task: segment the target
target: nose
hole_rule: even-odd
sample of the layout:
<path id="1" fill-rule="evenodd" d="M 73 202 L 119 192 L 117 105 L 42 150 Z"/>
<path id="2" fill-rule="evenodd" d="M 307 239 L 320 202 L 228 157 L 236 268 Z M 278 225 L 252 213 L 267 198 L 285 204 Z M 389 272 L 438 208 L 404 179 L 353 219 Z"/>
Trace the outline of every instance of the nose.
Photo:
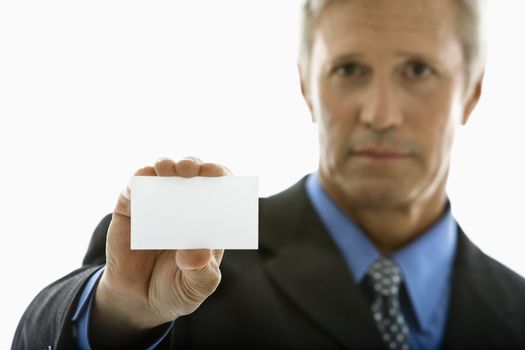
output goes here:
<path id="1" fill-rule="evenodd" d="M 369 86 L 369 90 L 363 96 L 364 100 L 362 106 L 360 118 L 362 123 L 368 127 L 377 131 L 382 131 L 397 127 L 401 125 L 403 119 L 400 107 L 400 101 L 396 98 L 395 87 L 388 79 L 377 79 Z"/>

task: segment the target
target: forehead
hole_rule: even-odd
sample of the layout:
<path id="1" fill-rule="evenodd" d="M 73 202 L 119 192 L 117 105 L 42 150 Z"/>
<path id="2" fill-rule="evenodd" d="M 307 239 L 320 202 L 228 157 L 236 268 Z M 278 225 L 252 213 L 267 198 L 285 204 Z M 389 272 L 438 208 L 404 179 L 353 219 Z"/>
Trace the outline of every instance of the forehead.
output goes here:
<path id="1" fill-rule="evenodd" d="M 324 47 L 333 51 L 355 49 L 406 52 L 434 56 L 446 56 L 450 46 L 460 46 L 459 37 L 457 27 L 457 7 L 452 0 L 341 0 L 332 2 L 321 12 L 314 29 L 314 43 L 322 42 Z"/>

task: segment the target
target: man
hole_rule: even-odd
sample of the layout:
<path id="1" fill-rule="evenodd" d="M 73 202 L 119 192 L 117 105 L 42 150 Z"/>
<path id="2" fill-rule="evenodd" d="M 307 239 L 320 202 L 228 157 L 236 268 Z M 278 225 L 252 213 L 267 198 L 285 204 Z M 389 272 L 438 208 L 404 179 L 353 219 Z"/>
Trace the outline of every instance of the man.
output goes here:
<path id="1" fill-rule="evenodd" d="M 452 217 L 445 189 L 455 128 L 466 123 L 480 96 L 483 72 L 482 42 L 479 38 L 480 1 L 469 0 L 313 0 L 305 2 L 303 40 L 299 65 L 303 95 L 319 130 L 320 154 L 319 171 L 280 194 L 260 201 L 260 246 L 258 251 L 185 250 L 171 251 L 130 251 L 130 197 L 128 188 L 120 196 L 113 215 L 105 218 L 96 229 L 82 268 L 47 287 L 28 308 L 19 325 L 12 348 L 18 349 L 90 347 L 97 348 L 184 348 L 439 349 L 525 349 L 525 280 L 485 255 L 470 242 Z M 191 158 L 175 162 L 165 159 L 137 171 L 138 176 L 217 176 L 230 175 L 225 167 Z"/>

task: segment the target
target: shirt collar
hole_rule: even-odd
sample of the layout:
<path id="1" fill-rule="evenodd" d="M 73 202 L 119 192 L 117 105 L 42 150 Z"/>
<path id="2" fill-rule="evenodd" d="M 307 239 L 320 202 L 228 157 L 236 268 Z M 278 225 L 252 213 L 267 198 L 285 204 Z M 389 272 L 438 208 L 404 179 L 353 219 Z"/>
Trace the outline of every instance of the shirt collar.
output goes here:
<path id="1" fill-rule="evenodd" d="M 317 213 L 337 246 L 342 253 L 356 283 L 360 283 L 364 278 L 369 267 L 376 259 L 380 257 L 380 253 L 352 219 L 344 213 L 326 193 L 322 187 L 317 173 L 309 176 L 307 180 L 306 188 L 310 199 Z"/>
<path id="2" fill-rule="evenodd" d="M 442 295 L 449 287 L 453 262 L 455 254 L 457 241 L 457 227 L 449 205 L 439 221 L 418 238 L 398 252 L 394 253 L 391 257 L 400 267 L 408 294 L 414 310 L 419 325 L 423 331 L 431 327 L 432 317 Z M 356 283 L 360 283 L 364 278 L 369 267 L 381 254 L 356 223 L 340 209 L 326 193 L 320 183 L 318 173 L 308 176 L 306 187 L 309 198 L 336 245 L 341 252 L 346 263 L 349 268 Z"/>

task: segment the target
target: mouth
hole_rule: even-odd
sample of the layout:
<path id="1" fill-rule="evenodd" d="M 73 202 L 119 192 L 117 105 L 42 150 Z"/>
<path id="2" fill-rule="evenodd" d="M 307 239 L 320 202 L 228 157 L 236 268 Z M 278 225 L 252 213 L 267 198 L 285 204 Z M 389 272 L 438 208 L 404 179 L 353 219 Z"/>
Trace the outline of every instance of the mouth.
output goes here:
<path id="1" fill-rule="evenodd" d="M 410 157 L 409 153 L 396 150 L 392 149 L 380 148 L 364 148 L 362 149 L 357 149 L 351 152 L 351 156 L 358 159 L 373 161 L 392 161 L 408 159 Z"/>

